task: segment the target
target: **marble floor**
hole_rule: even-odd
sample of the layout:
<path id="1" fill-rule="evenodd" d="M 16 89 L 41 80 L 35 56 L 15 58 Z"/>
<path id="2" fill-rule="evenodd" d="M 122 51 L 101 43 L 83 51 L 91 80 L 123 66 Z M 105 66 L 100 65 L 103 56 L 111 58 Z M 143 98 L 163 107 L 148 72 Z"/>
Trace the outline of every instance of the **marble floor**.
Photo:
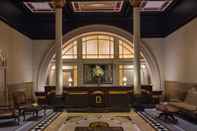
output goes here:
<path id="1" fill-rule="evenodd" d="M 108 127 L 122 127 L 124 131 L 143 131 L 149 128 L 152 130 L 151 127 L 149 127 L 146 123 L 147 127 L 145 128 L 140 127 L 140 126 L 143 122 L 144 121 L 140 118 L 134 117 L 131 115 L 136 115 L 132 112 L 128 113 L 69 113 L 65 114 L 67 115 L 65 120 L 63 124 L 61 126 L 58 131 L 75 131 L 75 128 L 78 127 L 88 127 L 92 124 L 91 123 L 99 122 L 106 123 L 110 126 Z M 134 118 L 136 119 L 133 119 Z"/>

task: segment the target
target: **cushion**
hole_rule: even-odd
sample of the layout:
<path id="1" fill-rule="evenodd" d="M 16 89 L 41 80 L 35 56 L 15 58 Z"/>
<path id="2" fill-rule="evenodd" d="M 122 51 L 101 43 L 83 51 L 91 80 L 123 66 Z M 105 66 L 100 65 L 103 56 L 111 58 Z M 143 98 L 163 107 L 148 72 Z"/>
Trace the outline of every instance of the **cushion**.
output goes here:
<path id="1" fill-rule="evenodd" d="M 197 106 L 197 91 L 193 89 L 192 89 L 190 90 L 189 90 L 184 101 L 186 103 Z"/>
<path id="2" fill-rule="evenodd" d="M 169 102 L 169 104 L 174 106 L 178 108 L 179 108 L 190 111 L 196 111 L 197 110 L 197 106 L 193 105 L 183 102 Z"/>
<path id="3" fill-rule="evenodd" d="M 168 101 L 173 102 L 181 102 L 181 100 L 179 99 L 171 99 Z"/>
<path id="4" fill-rule="evenodd" d="M 11 111 L 5 110 L 1 110 L 0 113 L 0 118 L 9 117 L 13 116 L 15 114 Z"/>

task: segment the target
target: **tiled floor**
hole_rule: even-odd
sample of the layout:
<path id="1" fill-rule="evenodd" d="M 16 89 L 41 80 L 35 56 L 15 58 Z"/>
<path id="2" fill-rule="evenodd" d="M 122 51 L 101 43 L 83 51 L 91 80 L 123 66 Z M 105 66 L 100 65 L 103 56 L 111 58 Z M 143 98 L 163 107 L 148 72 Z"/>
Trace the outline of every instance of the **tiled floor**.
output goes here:
<path id="1" fill-rule="evenodd" d="M 59 131 L 65 131 L 69 130 L 70 131 L 74 131 L 74 129 L 78 126 L 87 127 L 93 122 L 101 122 L 108 123 L 109 125 L 109 127 L 123 127 L 124 131 L 140 131 L 139 127 L 137 126 L 127 113 L 94 113 L 82 114 L 78 113 L 76 114 L 73 113 L 69 114 L 68 115 L 64 123 L 60 128 Z"/>

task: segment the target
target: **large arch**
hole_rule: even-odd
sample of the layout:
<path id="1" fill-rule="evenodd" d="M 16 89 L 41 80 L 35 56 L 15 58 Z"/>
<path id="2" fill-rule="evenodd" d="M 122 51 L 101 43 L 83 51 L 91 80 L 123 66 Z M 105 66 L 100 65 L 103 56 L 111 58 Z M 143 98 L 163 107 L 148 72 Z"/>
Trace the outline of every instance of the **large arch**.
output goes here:
<path id="1" fill-rule="evenodd" d="M 132 43 L 133 39 L 133 36 L 128 32 L 122 29 L 112 26 L 107 25 L 103 25 L 97 24 L 99 25 L 90 25 L 81 27 L 69 32 L 70 33 L 65 34 L 63 38 L 63 43 L 70 43 L 67 41 L 70 41 L 74 39 L 72 38 L 80 37 L 82 34 L 90 32 L 107 32 L 112 34 L 117 35 L 126 39 Z M 150 74 L 153 86 L 153 90 L 163 90 L 162 87 L 162 83 L 160 69 L 155 57 L 151 51 L 148 47 L 145 42 L 141 41 L 141 51 L 144 56 L 145 59 L 148 64 L 150 70 Z M 35 86 L 36 84 L 37 89 L 34 90 L 42 90 L 46 83 L 48 70 L 48 66 L 52 58 L 55 53 L 55 44 L 56 46 L 55 42 L 45 54 L 40 63 L 36 77 Z"/>

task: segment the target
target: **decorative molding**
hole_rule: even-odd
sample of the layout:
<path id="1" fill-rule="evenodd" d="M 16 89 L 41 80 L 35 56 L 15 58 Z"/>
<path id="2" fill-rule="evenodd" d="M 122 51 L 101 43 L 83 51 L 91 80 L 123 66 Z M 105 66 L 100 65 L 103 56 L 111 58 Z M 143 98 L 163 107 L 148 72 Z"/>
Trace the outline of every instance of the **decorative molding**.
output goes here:
<path id="1" fill-rule="evenodd" d="M 197 83 L 189 83 L 177 81 L 165 81 L 165 93 L 166 99 L 178 99 L 182 100 L 184 99 L 186 94 L 188 90 L 192 88 L 196 88 L 197 90 Z"/>

